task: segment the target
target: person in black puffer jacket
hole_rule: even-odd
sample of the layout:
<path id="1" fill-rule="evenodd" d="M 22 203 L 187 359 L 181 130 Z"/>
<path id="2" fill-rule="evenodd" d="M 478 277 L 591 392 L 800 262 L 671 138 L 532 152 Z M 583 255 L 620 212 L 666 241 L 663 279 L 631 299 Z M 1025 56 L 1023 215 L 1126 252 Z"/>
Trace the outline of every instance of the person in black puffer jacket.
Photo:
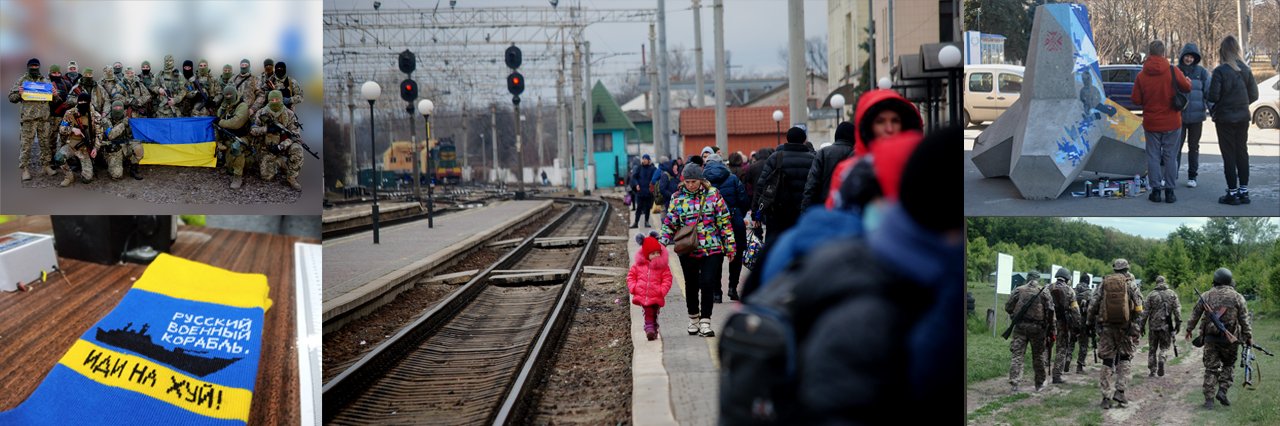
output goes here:
<path id="1" fill-rule="evenodd" d="M 1182 137 L 1177 152 L 1179 169 L 1181 165 L 1183 144 L 1187 146 L 1188 174 L 1187 186 L 1193 188 L 1197 186 L 1196 179 L 1198 174 L 1199 158 L 1199 144 L 1202 133 L 1203 122 L 1207 117 L 1207 113 L 1210 109 L 1210 104 L 1205 101 L 1205 92 L 1210 84 L 1210 74 L 1201 64 L 1201 55 L 1197 45 L 1193 43 L 1187 43 L 1183 48 L 1179 57 L 1178 67 L 1191 82 L 1191 91 L 1186 95 L 1188 102 L 1186 109 L 1182 111 Z"/>
<path id="2" fill-rule="evenodd" d="M 747 198 L 754 201 L 754 192 L 755 184 L 759 179 L 762 174 L 765 160 L 774 152 L 773 148 L 766 147 L 758 150 L 752 154 L 752 161 L 745 166 L 745 170 L 741 179 L 745 185 Z M 753 204 L 750 208 L 755 208 Z"/>
<path id="3" fill-rule="evenodd" d="M 838 163 L 853 154 L 853 144 L 855 136 L 855 127 L 852 122 L 846 121 L 838 125 L 835 134 L 835 141 L 830 145 L 817 151 L 809 171 L 804 190 L 804 198 L 801 205 L 801 211 L 806 210 L 813 205 L 822 205 L 826 200 L 831 181 L 831 177 Z"/>
<path id="4" fill-rule="evenodd" d="M 1239 41 L 1233 36 L 1227 36 L 1222 41 L 1219 51 L 1220 63 L 1213 72 L 1209 88 L 1205 95 L 1206 100 L 1214 105 L 1211 113 L 1217 133 L 1224 164 L 1224 171 L 1228 187 L 1227 194 L 1219 198 L 1219 203 L 1233 205 L 1251 203 L 1248 190 L 1249 172 L 1249 159 L 1247 149 L 1248 127 L 1250 123 L 1249 105 L 1258 99 L 1257 84 L 1248 65 L 1241 58 Z"/>
<path id="5" fill-rule="evenodd" d="M 742 267 L 742 254 L 746 246 L 744 215 L 748 210 L 750 201 L 747 197 L 744 185 L 721 161 L 718 154 L 713 154 L 708 157 L 704 172 L 704 176 L 719 192 L 730 212 L 734 235 L 738 236 L 734 249 L 736 253 L 729 265 L 729 285 L 728 295 L 731 300 L 738 300 L 738 286 L 740 279 Z M 715 303 L 720 303 L 722 299 L 722 288 L 717 288 L 714 294 Z"/>
<path id="6" fill-rule="evenodd" d="M 765 242 L 792 227 L 800 215 L 804 189 L 814 154 L 804 144 L 807 138 L 806 131 L 798 127 L 792 127 L 786 134 L 787 142 L 779 147 L 765 162 L 761 175 L 756 183 L 755 197 L 753 201 L 753 221 L 763 216 L 766 227 Z M 779 171 L 783 173 L 775 198 L 771 205 L 761 205 L 759 198 L 772 173 Z"/>

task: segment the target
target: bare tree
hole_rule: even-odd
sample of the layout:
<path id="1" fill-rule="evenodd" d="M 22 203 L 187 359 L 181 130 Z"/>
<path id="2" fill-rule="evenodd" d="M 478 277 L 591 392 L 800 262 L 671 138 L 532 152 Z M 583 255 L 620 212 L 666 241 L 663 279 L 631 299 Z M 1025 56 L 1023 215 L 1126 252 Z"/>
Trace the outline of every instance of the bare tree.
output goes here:
<path id="1" fill-rule="evenodd" d="M 827 44 L 825 37 L 813 37 L 805 40 L 805 56 L 807 69 L 813 70 L 821 74 L 826 74 L 828 69 Z M 789 65 L 789 51 L 787 47 L 782 47 L 777 51 L 778 59 L 785 70 Z"/>
<path id="2" fill-rule="evenodd" d="M 693 64 L 692 55 L 685 50 L 682 45 L 677 44 L 667 51 L 667 60 L 668 74 L 672 81 L 683 81 L 692 78 Z"/>

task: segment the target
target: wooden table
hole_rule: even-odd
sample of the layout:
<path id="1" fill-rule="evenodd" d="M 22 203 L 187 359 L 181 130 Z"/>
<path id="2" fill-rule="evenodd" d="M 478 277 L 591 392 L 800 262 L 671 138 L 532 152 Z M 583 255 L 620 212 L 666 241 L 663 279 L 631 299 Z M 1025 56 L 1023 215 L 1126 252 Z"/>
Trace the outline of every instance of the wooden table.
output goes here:
<path id="1" fill-rule="evenodd" d="M 115 307 L 147 266 L 134 264 L 104 265 L 59 257 L 59 265 L 66 270 L 70 285 L 59 276 L 51 275 L 49 282 L 35 285 L 31 292 L 0 292 L 0 391 L 0 411 L 15 408 L 32 394 L 63 355 L 80 336 Z M 265 315 L 261 356 L 248 424 L 274 425 L 296 424 L 300 422 L 293 246 L 297 241 L 317 243 L 313 240 L 279 235 L 182 226 L 170 254 L 233 271 L 266 274 L 273 304 Z M 0 235 L 21 231 L 52 235 L 52 227 L 47 216 L 23 217 L 0 226 Z"/>

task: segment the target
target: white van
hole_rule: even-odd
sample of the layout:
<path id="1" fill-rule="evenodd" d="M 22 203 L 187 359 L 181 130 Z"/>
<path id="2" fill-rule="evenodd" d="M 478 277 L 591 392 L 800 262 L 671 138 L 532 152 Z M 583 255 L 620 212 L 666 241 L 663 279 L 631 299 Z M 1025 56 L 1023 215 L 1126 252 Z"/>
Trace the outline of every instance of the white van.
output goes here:
<path id="1" fill-rule="evenodd" d="M 981 64 L 981 65 L 965 65 L 964 119 L 964 123 L 976 125 L 986 121 L 994 121 L 1020 97 L 1025 67 L 1013 65 Z"/>

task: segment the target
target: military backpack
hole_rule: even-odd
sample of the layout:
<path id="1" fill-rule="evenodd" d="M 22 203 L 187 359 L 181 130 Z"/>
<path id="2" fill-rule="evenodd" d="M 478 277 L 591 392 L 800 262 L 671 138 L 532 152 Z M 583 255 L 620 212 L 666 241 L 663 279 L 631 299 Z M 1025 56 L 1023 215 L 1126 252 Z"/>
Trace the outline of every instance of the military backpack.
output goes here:
<path id="1" fill-rule="evenodd" d="M 1099 307 L 1101 321 L 1110 324 L 1123 324 L 1129 322 L 1129 294 L 1127 280 L 1127 275 L 1115 273 L 1105 276 L 1099 290 L 1102 292 L 1101 303 Z"/>
<path id="2" fill-rule="evenodd" d="M 1022 320 L 1024 322 L 1039 322 L 1045 320 L 1044 316 L 1043 305 L 1037 296 L 1039 289 L 1035 288 L 1031 285 L 1024 285 L 1018 288 L 1019 301 L 1015 307 L 1014 312 L 1019 312 L 1029 303 L 1033 304 L 1027 310 Z"/>

